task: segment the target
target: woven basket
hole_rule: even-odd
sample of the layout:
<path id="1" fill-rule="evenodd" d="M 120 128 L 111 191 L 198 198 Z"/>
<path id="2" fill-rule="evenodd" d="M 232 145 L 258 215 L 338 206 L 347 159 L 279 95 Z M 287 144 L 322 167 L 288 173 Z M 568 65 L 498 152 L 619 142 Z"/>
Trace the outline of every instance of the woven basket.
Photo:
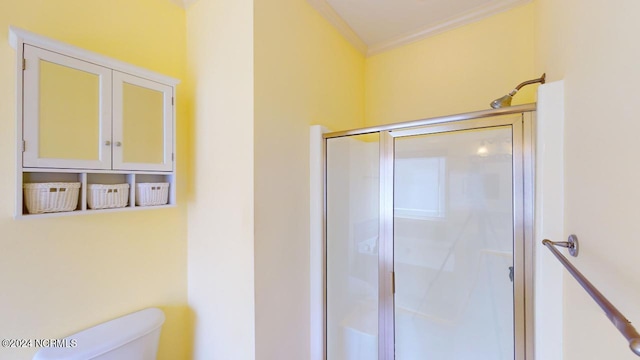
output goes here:
<path id="1" fill-rule="evenodd" d="M 23 183 L 25 204 L 29 213 L 34 214 L 71 211 L 76 210 L 78 203 L 78 198 L 80 186 L 80 182 L 58 182 L 54 183 Z"/>
<path id="2" fill-rule="evenodd" d="M 137 206 L 146 206 L 163 205 L 168 203 L 168 197 L 169 183 L 137 183 L 136 188 L 135 201 Z"/>
<path id="3" fill-rule="evenodd" d="M 89 208 L 94 209 L 119 208 L 124 207 L 128 204 L 129 192 L 129 184 L 87 184 L 87 204 Z"/>

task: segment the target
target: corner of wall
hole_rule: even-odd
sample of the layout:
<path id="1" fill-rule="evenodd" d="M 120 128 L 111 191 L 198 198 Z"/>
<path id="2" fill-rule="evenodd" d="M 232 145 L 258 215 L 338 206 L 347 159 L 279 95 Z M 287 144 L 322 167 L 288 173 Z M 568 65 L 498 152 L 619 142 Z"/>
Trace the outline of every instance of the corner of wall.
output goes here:
<path id="1" fill-rule="evenodd" d="M 536 181 L 534 254 L 535 258 L 534 287 L 535 359 L 542 360 L 554 359 L 559 360 L 563 359 L 563 267 L 540 243 L 544 238 L 563 242 L 564 231 L 564 81 L 556 81 L 539 86 L 536 125 Z"/>

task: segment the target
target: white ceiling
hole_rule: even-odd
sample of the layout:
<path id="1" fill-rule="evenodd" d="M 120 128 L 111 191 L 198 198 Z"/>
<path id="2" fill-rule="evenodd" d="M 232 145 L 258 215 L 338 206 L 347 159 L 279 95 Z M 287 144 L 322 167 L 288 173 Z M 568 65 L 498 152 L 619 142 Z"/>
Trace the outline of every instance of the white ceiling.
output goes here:
<path id="1" fill-rule="evenodd" d="M 332 23 L 360 50 L 370 55 L 377 53 L 445 31 L 484 18 L 525 3 L 532 0 L 306 0 L 312 5 Z"/>
<path id="2" fill-rule="evenodd" d="M 306 0 L 331 23 L 363 54 L 372 55 L 446 31 L 481 19 L 531 1 L 532 0 Z M 174 3 L 185 8 L 199 0 L 169 0 Z"/>

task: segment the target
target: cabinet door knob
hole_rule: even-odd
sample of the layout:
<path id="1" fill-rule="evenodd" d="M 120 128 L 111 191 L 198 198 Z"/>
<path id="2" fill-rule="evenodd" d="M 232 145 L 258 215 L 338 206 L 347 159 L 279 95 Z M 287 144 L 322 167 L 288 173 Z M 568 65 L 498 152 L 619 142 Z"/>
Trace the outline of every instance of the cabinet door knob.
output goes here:
<path id="1" fill-rule="evenodd" d="M 106 141 L 105 142 L 105 146 L 110 146 L 111 144 L 112 143 L 108 140 Z"/>
<path id="2" fill-rule="evenodd" d="M 118 147 L 119 147 L 123 144 L 121 142 L 117 141 L 116 143 L 115 141 L 115 145 Z"/>

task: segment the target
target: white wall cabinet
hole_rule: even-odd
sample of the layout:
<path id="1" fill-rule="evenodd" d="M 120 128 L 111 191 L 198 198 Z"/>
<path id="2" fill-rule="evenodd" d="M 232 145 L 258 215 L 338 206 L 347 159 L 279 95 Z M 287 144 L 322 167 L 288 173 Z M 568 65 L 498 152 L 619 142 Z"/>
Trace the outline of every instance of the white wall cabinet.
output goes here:
<path id="1" fill-rule="evenodd" d="M 50 216 L 54 214 L 30 215 L 25 208 L 22 188 L 24 183 L 72 181 L 82 183 L 76 212 L 117 211 L 141 208 L 135 204 L 136 183 L 145 182 L 167 182 L 171 185 L 168 206 L 175 205 L 175 88 L 179 81 L 163 75 L 22 30 L 12 27 L 10 31 L 10 42 L 16 51 L 18 139 L 16 216 Z M 106 210 L 91 210 L 86 206 L 87 184 L 112 184 L 127 183 L 131 186 L 128 207 Z"/>

